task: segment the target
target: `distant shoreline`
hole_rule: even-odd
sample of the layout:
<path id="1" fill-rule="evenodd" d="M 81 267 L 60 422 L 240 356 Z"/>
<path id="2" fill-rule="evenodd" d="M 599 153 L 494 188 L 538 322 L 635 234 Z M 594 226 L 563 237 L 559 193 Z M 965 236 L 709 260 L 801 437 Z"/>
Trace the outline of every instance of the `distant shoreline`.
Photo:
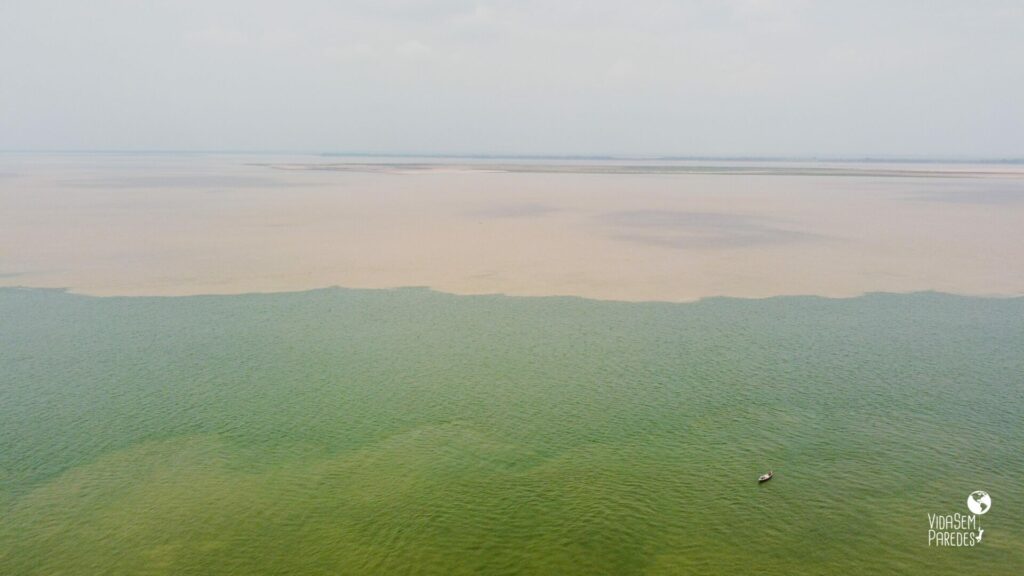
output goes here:
<path id="1" fill-rule="evenodd" d="M 803 155 L 781 156 L 737 155 L 684 155 L 662 154 L 640 155 L 620 154 L 534 154 L 434 153 L 426 152 L 392 153 L 367 151 L 345 152 L 306 150 L 267 150 L 193 149 L 135 150 L 107 149 L 86 150 L 72 149 L 3 149 L 0 154 L 21 155 L 165 155 L 169 156 L 186 155 L 285 155 L 339 158 L 441 159 L 456 160 L 570 161 L 677 162 L 711 162 L 822 163 L 883 164 L 1004 164 L 1017 165 L 1024 164 L 1024 157 L 918 156 L 856 155 L 846 156 L 813 156 Z"/>
<path id="2" fill-rule="evenodd" d="M 452 162 L 294 162 L 252 163 L 248 165 L 288 171 L 390 173 L 417 173 L 444 170 L 510 173 L 539 174 L 643 175 L 647 174 L 716 175 L 871 177 L 966 178 L 1024 178 L 1024 171 L 1008 170 L 991 170 L 879 168 L 866 163 L 832 163 L 828 166 L 812 166 L 802 162 L 786 162 L 784 166 L 766 162 L 741 164 L 649 164 L 600 162 L 596 163 L 556 164 L 550 163 Z M 929 166 L 941 166 L 946 164 L 928 163 Z M 979 166 L 965 163 L 956 166 Z"/>

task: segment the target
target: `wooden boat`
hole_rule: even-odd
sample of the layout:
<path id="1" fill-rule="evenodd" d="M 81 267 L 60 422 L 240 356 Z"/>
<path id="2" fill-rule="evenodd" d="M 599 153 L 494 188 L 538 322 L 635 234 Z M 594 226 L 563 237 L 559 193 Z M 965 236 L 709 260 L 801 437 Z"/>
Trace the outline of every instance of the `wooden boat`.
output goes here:
<path id="1" fill-rule="evenodd" d="M 758 478 L 758 482 L 761 483 L 765 482 L 773 478 L 774 474 L 772 470 L 767 473 L 762 475 Z"/>

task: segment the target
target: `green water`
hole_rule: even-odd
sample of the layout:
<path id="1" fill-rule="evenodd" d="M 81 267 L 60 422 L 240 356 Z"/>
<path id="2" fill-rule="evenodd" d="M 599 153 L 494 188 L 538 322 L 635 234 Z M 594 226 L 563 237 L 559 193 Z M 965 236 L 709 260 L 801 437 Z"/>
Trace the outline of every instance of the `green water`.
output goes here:
<path id="1" fill-rule="evenodd" d="M 934 294 L 880 295 L 838 300 L 802 297 L 747 301 L 716 298 L 694 304 L 629 304 L 566 298 L 461 297 L 414 289 L 387 291 L 324 290 L 289 294 L 166 298 L 92 298 L 45 290 L 1 289 L 0 299 L 0 574 L 734 574 L 904 573 L 909 574 L 1014 574 L 1024 565 L 1024 299 L 964 298 Z M 927 513 L 967 513 L 965 498 L 973 490 L 989 491 L 993 508 L 977 522 L 985 528 L 983 543 L 971 548 L 929 548 Z M 777 478 L 760 487 L 754 479 L 770 467 Z"/>

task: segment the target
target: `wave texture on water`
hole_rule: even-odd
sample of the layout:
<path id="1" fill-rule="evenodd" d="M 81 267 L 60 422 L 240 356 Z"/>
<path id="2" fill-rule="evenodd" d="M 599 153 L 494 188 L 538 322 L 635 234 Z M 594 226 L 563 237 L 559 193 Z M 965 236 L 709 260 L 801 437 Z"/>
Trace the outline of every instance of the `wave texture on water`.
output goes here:
<path id="1" fill-rule="evenodd" d="M 98 298 L 51 290 L 0 289 L 0 574 L 516 573 L 595 574 L 762 573 L 1011 574 L 1024 563 L 1021 478 L 1024 299 L 966 298 L 928 293 L 833 300 L 805 296 L 756 300 L 712 299 L 689 304 L 599 302 L 580 299 L 450 295 L 424 290 L 324 290 L 264 295 Z M 928 513 L 966 513 L 965 496 L 982 488 L 994 498 L 982 545 L 940 550 L 927 545 Z M 777 478 L 758 486 L 756 476 L 771 467 Z"/>

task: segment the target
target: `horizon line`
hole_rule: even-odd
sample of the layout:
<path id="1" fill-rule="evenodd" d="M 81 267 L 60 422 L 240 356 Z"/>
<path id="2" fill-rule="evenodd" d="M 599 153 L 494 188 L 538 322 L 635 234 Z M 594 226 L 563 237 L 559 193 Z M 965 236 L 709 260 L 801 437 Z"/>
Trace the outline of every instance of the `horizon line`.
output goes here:
<path id="1" fill-rule="evenodd" d="M 782 155 L 735 154 L 554 154 L 492 153 L 338 151 L 282 149 L 245 150 L 241 149 L 0 149 L 0 154 L 151 155 L 302 155 L 328 157 L 373 158 L 487 159 L 494 160 L 641 161 L 754 161 L 777 162 L 795 161 L 808 162 L 951 163 L 1016 164 L 1024 163 L 1024 156 L 916 155 L 890 154 L 808 155 L 804 154 Z"/>

